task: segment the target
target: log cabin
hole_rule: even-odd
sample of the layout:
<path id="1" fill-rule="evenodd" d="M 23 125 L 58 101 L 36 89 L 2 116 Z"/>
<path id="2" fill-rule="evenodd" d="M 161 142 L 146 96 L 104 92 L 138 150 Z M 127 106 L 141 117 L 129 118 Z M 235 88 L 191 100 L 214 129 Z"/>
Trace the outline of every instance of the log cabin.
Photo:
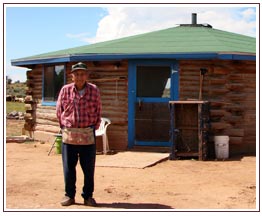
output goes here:
<path id="1" fill-rule="evenodd" d="M 96 84 L 100 90 L 102 102 L 102 116 L 109 118 L 112 122 L 108 130 L 110 148 L 119 151 L 147 146 L 157 150 L 162 147 L 170 147 L 172 144 L 170 140 L 170 117 L 169 102 L 180 100 L 198 100 L 201 93 L 201 99 L 210 102 L 210 135 L 229 135 L 230 154 L 256 154 L 256 38 L 215 29 L 210 24 L 198 24 L 192 16 L 192 24 L 182 24 L 176 27 L 94 44 L 83 46 L 12 60 L 12 66 L 27 67 L 27 95 L 25 101 L 26 111 L 24 128 L 37 140 L 44 140 L 58 132 L 59 128 L 55 111 L 56 102 L 59 91 L 64 84 L 72 82 L 69 74 L 72 65 L 80 61 L 86 63 L 90 71 L 90 82 Z M 201 77 L 200 71 L 206 69 L 205 75 Z"/>

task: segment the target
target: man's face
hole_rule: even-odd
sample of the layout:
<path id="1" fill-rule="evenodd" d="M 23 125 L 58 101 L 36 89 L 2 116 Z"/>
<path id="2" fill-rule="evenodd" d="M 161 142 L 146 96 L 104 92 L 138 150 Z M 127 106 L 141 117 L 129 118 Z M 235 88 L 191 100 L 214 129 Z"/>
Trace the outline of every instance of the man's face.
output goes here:
<path id="1" fill-rule="evenodd" d="M 85 82 L 88 78 L 88 72 L 83 70 L 78 70 L 72 73 L 72 80 L 73 80 L 75 84 L 78 89 L 82 89 L 84 86 Z"/>

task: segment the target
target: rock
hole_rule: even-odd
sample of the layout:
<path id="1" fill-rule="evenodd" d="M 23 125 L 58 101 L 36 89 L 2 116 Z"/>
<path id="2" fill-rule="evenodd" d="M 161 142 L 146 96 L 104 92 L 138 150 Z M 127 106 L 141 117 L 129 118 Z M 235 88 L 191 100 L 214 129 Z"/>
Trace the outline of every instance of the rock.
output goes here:
<path id="1" fill-rule="evenodd" d="M 23 120 L 24 118 L 24 113 L 22 112 L 13 111 L 11 112 L 8 114 L 7 113 L 7 118 L 10 119 L 16 119 Z"/>

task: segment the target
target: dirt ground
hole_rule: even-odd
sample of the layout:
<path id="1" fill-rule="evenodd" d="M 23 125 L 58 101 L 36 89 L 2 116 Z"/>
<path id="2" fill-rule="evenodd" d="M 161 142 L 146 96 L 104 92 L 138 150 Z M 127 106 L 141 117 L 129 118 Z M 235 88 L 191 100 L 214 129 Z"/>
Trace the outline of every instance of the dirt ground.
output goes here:
<path id="1" fill-rule="evenodd" d="M 110 210 L 147 209 L 174 209 L 178 210 L 185 209 L 244 209 L 255 210 L 256 206 L 256 157 L 242 157 L 232 158 L 226 161 L 211 161 L 183 160 L 172 161 L 167 160 L 156 165 L 145 169 L 123 168 L 96 167 L 95 180 L 95 189 L 94 196 L 99 205 L 94 210 Z M 80 194 L 82 189 L 83 177 L 79 163 L 77 170 L 77 187 L 76 204 L 68 207 L 62 207 L 59 202 L 64 195 L 64 188 L 61 155 L 55 153 L 55 149 L 48 157 L 48 152 L 50 148 L 51 144 L 29 143 L 6 143 L 6 210 L 19 209 L 49 210 L 53 209 L 60 210 L 70 209 L 87 210 L 92 210 L 92 207 L 87 207 L 83 205 L 83 200 Z M 97 160 L 111 155 L 97 155 Z"/>

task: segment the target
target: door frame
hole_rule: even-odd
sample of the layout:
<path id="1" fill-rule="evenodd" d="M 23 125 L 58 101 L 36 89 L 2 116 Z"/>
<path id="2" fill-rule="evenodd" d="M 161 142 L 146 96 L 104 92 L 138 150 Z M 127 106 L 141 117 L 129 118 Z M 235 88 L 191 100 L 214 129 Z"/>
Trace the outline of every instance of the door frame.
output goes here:
<path id="1" fill-rule="evenodd" d="M 128 148 L 131 148 L 135 146 L 135 105 L 137 101 L 136 94 L 136 84 L 137 72 L 136 70 L 137 66 L 170 66 L 171 70 L 171 87 L 170 91 L 171 95 L 170 96 L 171 98 L 162 99 L 162 101 L 167 102 L 170 100 L 178 100 L 179 96 L 179 68 L 178 61 L 176 60 L 157 60 L 154 59 L 150 60 L 129 60 L 128 65 Z M 150 141 L 150 146 L 158 146 L 160 142 L 151 142 Z M 150 98 L 148 102 L 157 102 L 157 100 L 151 99 Z M 140 145 L 149 145 L 149 144 L 145 143 L 140 143 Z M 171 138 L 168 144 L 169 145 L 171 145 Z"/>

